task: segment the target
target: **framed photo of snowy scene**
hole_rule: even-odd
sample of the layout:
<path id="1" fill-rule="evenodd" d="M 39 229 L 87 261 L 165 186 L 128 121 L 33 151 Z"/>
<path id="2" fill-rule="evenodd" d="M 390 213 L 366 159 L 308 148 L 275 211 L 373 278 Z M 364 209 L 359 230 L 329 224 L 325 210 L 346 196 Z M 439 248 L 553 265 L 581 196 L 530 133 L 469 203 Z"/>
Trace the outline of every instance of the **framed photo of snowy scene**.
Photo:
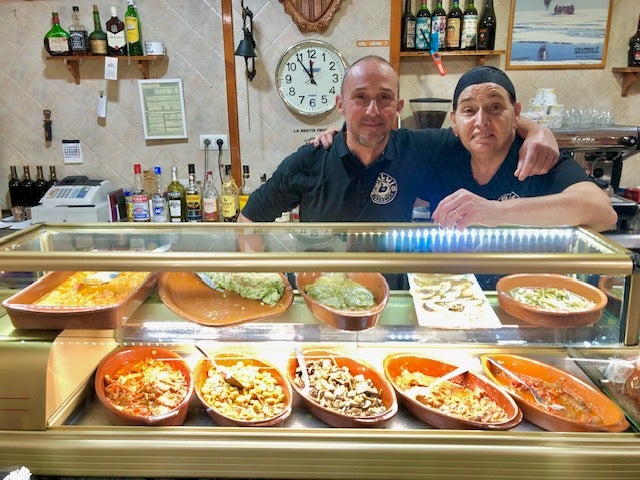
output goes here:
<path id="1" fill-rule="evenodd" d="M 509 31 L 507 50 L 506 69 L 590 69 L 605 68 L 606 57 L 613 0 L 511 0 Z"/>

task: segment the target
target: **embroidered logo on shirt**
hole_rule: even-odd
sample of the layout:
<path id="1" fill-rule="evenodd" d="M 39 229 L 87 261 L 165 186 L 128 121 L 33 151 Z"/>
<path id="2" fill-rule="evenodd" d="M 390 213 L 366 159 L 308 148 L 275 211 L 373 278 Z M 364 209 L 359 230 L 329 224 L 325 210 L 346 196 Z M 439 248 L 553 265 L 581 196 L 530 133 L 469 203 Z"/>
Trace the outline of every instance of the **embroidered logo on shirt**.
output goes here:
<path id="1" fill-rule="evenodd" d="M 384 172 L 381 172 L 378 177 L 370 195 L 371 200 L 376 204 L 388 204 L 396 197 L 398 188 L 396 179 Z"/>
<path id="2" fill-rule="evenodd" d="M 498 201 L 502 201 L 511 199 L 516 198 L 520 198 L 520 196 L 516 193 L 512 191 L 512 192 L 507 193 L 500 196 L 497 200 Z"/>

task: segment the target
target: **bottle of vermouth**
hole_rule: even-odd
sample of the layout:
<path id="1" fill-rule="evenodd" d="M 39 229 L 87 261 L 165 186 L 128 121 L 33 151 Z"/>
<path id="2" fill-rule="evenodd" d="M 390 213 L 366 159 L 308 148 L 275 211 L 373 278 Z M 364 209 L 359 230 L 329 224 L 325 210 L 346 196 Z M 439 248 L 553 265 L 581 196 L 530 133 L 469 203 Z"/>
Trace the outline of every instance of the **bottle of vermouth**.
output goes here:
<path id="1" fill-rule="evenodd" d="M 71 39 L 71 46 L 72 54 L 77 55 L 83 55 L 87 54 L 89 50 L 88 37 L 88 33 L 85 27 L 80 20 L 79 6 L 72 6 L 72 22 L 69 27 L 69 31 Z"/>
<path id="2" fill-rule="evenodd" d="M 151 218 L 149 204 L 149 195 L 145 192 L 143 184 L 141 165 L 139 164 L 134 164 L 134 184 L 132 192 L 131 199 L 133 210 L 133 222 L 150 222 Z"/>
<path id="3" fill-rule="evenodd" d="M 53 166 L 49 166 L 49 178 L 47 183 L 49 188 L 57 184 L 58 182 L 57 177 L 56 170 L 55 166 L 51 165 Z"/>
<path id="4" fill-rule="evenodd" d="M 495 45 L 495 41 L 497 21 L 494 9 L 493 0 L 486 0 L 482 16 L 479 21 L 478 28 L 477 46 L 479 50 L 493 50 Z"/>
<path id="5" fill-rule="evenodd" d="M 10 177 L 8 185 L 11 205 L 11 209 L 14 220 L 18 222 L 24 220 L 25 208 L 25 202 L 21 179 L 18 176 L 16 166 L 10 166 Z"/>
<path id="6" fill-rule="evenodd" d="M 182 222 L 186 221 L 186 192 L 184 187 L 178 179 L 177 168 L 176 166 L 171 166 L 171 181 L 167 187 L 167 199 L 169 210 L 169 218 L 171 222 Z"/>
<path id="7" fill-rule="evenodd" d="M 92 55 L 107 55 L 108 46 L 107 45 L 107 37 L 106 33 L 102 29 L 98 7 L 95 3 L 93 6 L 93 13 L 94 29 L 89 36 L 89 44 Z"/>
<path id="8" fill-rule="evenodd" d="M 188 166 L 188 171 L 189 175 L 188 180 L 188 185 L 186 189 L 186 203 L 187 207 L 186 218 L 187 222 L 202 222 L 202 197 L 196 181 L 195 168 L 194 164 L 190 163 Z"/>
<path id="9" fill-rule="evenodd" d="M 127 45 L 125 33 L 125 25 L 123 21 L 118 18 L 117 14 L 116 7 L 111 7 L 111 18 L 106 23 L 107 47 L 109 55 L 127 55 Z"/>
<path id="10" fill-rule="evenodd" d="M 126 38 L 130 55 L 144 55 L 143 42 L 142 40 L 141 25 L 138 12 L 134 0 L 128 0 L 128 7 L 125 14 Z"/>
<path id="11" fill-rule="evenodd" d="M 225 171 L 222 185 L 221 200 L 222 218 L 224 222 L 233 222 L 237 221 L 239 210 L 239 190 L 231 174 L 231 165 L 225 165 Z"/>
<path id="12" fill-rule="evenodd" d="M 405 8 L 402 16 L 401 33 L 401 49 L 404 51 L 414 50 L 416 46 L 416 19 L 411 10 L 411 0 L 405 0 Z"/>
<path id="13" fill-rule="evenodd" d="M 36 178 L 35 182 L 37 198 L 38 198 L 38 204 L 45 195 L 48 189 L 48 182 L 44 179 L 43 168 L 40 164 L 36 167 L 37 169 Z"/>
<path id="14" fill-rule="evenodd" d="M 431 21 L 431 14 L 427 5 L 427 0 L 422 0 L 421 6 L 416 16 L 416 50 L 422 50 L 426 51 L 430 49 Z"/>
<path id="15" fill-rule="evenodd" d="M 156 188 L 152 196 L 152 222 L 164 222 L 168 221 L 168 213 L 166 193 L 164 187 L 164 183 L 162 177 L 162 172 L 161 167 L 157 166 L 154 169 Z"/>
<path id="16" fill-rule="evenodd" d="M 628 62 L 628 67 L 640 67 L 640 16 L 639 16 L 637 32 L 629 39 Z"/>
<path id="17" fill-rule="evenodd" d="M 473 0 L 469 0 L 467 7 L 463 13 L 461 39 L 461 49 L 468 50 L 476 50 L 476 44 L 478 24 L 478 13 Z"/>
<path id="18" fill-rule="evenodd" d="M 219 203 L 219 194 L 216 187 L 212 171 L 210 170 L 206 172 L 205 182 L 203 189 L 202 208 L 203 206 L 203 222 L 219 222 L 220 218 Z"/>
<path id="19" fill-rule="evenodd" d="M 437 0 L 436 7 L 432 14 L 432 26 L 431 31 L 433 34 L 437 34 L 438 46 L 438 50 L 444 50 L 446 47 L 446 37 L 447 15 L 445 9 L 444 11 L 442 0 Z M 434 50 L 434 45 L 430 47 Z"/>
<path id="20" fill-rule="evenodd" d="M 29 166 L 23 166 L 23 177 L 21 183 L 24 198 L 25 206 L 25 215 L 26 219 L 31 219 L 31 208 L 39 203 L 39 199 L 37 196 L 37 192 L 35 182 L 30 175 L 30 171 Z"/>
<path id="21" fill-rule="evenodd" d="M 453 0 L 453 3 L 447 18 L 446 37 L 446 48 L 449 50 L 456 50 L 460 49 L 462 19 L 463 13 L 459 6 L 459 0 Z"/>
<path id="22" fill-rule="evenodd" d="M 52 12 L 52 28 L 45 34 L 44 41 L 44 46 L 48 53 L 53 56 L 66 56 L 72 54 L 71 47 L 71 38 L 69 33 L 60 26 L 59 17 L 58 12 Z"/>

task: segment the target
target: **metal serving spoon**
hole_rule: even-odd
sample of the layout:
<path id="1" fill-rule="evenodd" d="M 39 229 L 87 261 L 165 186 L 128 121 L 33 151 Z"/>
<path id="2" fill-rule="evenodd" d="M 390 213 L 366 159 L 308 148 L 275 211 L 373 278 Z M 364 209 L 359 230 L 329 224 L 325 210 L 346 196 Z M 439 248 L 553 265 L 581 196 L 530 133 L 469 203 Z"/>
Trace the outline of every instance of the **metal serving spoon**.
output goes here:
<path id="1" fill-rule="evenodd" d="M 415 386 L 410 388 L 403 393 L 414 397 L 418 396 L 422 396 L 426 397 L 430 396 L 432 391 L 435 387 L 464 373 L 469 371 L 469 366 L 461 366 L 437 378 L 427 386 Z"/>
<path id="2" fill-rule="evenodd" d="M 245 385 L 230 372 L 230 371 L 216 363 L 214 359 L 210 356 L 198 345 L 194 345 L 196 349 L 200 351 L 211 363 L 218 372 L 219 372 L 226 383 L 239 389 L 246 389 Z"/>
<path id="3" fill-rule="evenodd" d="M 564 406 L 551 402 L 539 395 L 537 391 L 521 379 L 514 373 L 505 367 L 500 363 L 492 358 L 488 356 L 486 356 L 487 361 L 500 370 L 508 376 L 513 380 L 524 386 L 532 395 L 536 402 L 542 406 L 548 408 L 555 410 L 563 410 L 566 408 Z"/>
<path id="4" fill-rule="evenodd" d="M 298 346 L 294 346 L 294 350 L 298 361 L 298 365 L 301 371 L 302 380 L 304 385 L 303 390 L 305 393 L 309 391 L 311 387 L 311 384 L 303 352 Z"/>

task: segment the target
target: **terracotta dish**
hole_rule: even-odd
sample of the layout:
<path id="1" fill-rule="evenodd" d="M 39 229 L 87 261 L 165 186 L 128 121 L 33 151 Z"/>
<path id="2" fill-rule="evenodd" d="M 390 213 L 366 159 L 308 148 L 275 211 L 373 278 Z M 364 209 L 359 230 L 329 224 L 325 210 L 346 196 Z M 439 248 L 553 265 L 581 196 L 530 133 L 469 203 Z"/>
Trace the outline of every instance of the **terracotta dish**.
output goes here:
<path id="1" fill-rule="evenodd" d="M 455 366 L 434 359 L 408 354 L 399 353 L 387 356 L 383 362 L 385 374 L 393 386 L 400 402 L 416 417 L 427 424 L 437 428 L 446 429 L 471 429 L 504 430 L 517 426 L 522 420 L 522 413 L 512 398 L 503 391 L 482 377 L 470 372 L 463 373 L 450 381 L 470 390 L 479 390 L 491 401 L 503 410 L 506 416 L 504 420 L 492 422 L 483 422 L 478 420 L 466 419 L 446 413 L 436 408 L 431 407 L 419 400 L 407 390 L 401 387 L 396 380 L 406 371 L 410 373 L 418 372 L 431 377 L 440 377 L 455 369 Z"/>
<path id="2" fill-rule="evenodd" d="M 622 411 L 615 403 L 597 389 L 568 373 L 550 365 L 520 356 L 496 353 L 482 356 L 482 362 L 484 370 L 490 379 L 507 390 L 521 409 L 526 420 L 546 430 L 552 431 L 573 432 L 587 431 L 620 432 L 627 430 L 629 426 Z M 487 356 L 499 363 L 535 389 L 539 395 L 551 402 L 566 407 L 560 411 L 540 404 L 535 401 L 532 395 L 488 361 Z"/>
<path id="3" fill-rule="evenodd" d="M 342 330 L 357 331 L 371 328 L 376 325 L 389 299 L 389 287 L 384 277 L 378 273 L 347 273 L 346 276 L 366 288 L 373 294 L 376 305 L 370 309 L 353 311 L 336 309 L 322 304 L 307 295 L 306 286 L 315 282 L 324 273 L 314 272 L 302 272 L 296 274 L 296 283 L 298 290 L 311 312 L 320 320 L 328 326 Z"/>
<path id="4" fill-rule="evenodd" d="M 339 428 L 360 427 L 381 428 L 397 413 L 398 407 L 396 396 L 393 388 L 383 375 L 363 361 L 354 359 L 339 352 L 319 349 L 303 349 L 302 353 L 307 364 L 314 361 L 326 359 L 339 368 L 346 367 L 353 376 L 361 374 L 374 385 L 379 393 L 379 397 L 385 409 L 381 413 L 370 416 L 352 416 L 321 405 L 314 400 L 302 385 L 302 381 L 296 371 L 299 365 L 296 355 L 292 354 L 288 361 L 286 374 L 294 389 L 299 395 L 306 408 L 317 418 L 330 426 Z"/>
<path id="5" fill-rule="evenodd" d="M 270 417 L 253 420 L 241 420 L 212 407 L 206 400 L 207 396 L 203 391 L 203 386 L 210 374 L 215 374 L 215 368 L 209 358 L 203 358 L 197 362 L 193 372 L 196 395 L 206 409 L 207 413 L 218 425 L 225 426 L 257 427 L 278 426 L 285 422 L 292 412 L 292 401 L 293 395 L 291 387 L 283 373 L 271 364 L 256 357 L 238 353 L 226 352 L 220 352 L 211 356 L 217 364 L 229 369 L 233 369 L 238 362 L 250 367 L 257 367 L 260 372 L 267 372 L 277 383 L 282 388 L 283 394 L 282 411 Z M 271 399 L 265 398 L 265 394 L 256 390 L 256 386 L 239 375 L 234 370 L 231 371 L 246 384 L 246 388 L 241 390 L 229 385 L 222 385 L 221 397 L 227 395 L 228 399 L 235 395 L 252 396 L 259 406 L 264 403 L 268 403 Z M 231 409 L 235 406 L 233 400 L 227 400 Z M 251 395 L 251 391 L 256 392 Z"/>
<path id="6" fill-rule="evenodd" d="M 159 281 L 159 295 L 162 301 L 168 308 L 181 317 L 199 324 L 210 326 L 223 326 L 243 323 L 262 319 L 281 314 L 287 310 L 293 301 L 293 291 L 286 277 L 282 275 L 285 286 L 285 291 L 281 299 L 272 307 L 257 300 L 244 298 L 234 292 L 216 290 L 206 285 L 196 274 L 187 272 L 167 272 L 162 274 Z"/>
<path id="7" fill-rule="evenodd" d="M 503 277 L 498 280 L 496 287 L 499 305 L 504 311 L 517 318 L 532 325 L 555 328 L 585 326 L 593 324 L 601 318 L 604 309 L 607 304 L 607 296 L 599 289 L 582 281 L 576 280 L 564 275 L 554 274 L 517 274 Z M 560 289 L 565 289 L 592 302 L 592 306 L 585 309 L 566 311 L 551 311 L 522 303 L 511 296 L 510 292 L 514 289 L 521 287 L 544 287 Z"/>
<path id="8" fill-rule="evenodd" d="M 194 387 L 190 368 L 180 355 L 170 350 L 164 348 L 145 346 L 120 349 L 104 358 L 98 367 L 95 376 L 95 388 L 98 399 L 105 406 L 110 422 L 116 425 L 176 426 L 183 424 L 186 418 Z M 116 407 L 107 395 L 106 388 L 105 376 L 113 377 L 119 372 L 126 372 L 130 368 L 148 359 L 161 361 L 169 365 L 171 369 L 182 374 L 185 384 L 183 388 L 186 392 L 183 399 L 171 411 L 162 414 L 149 416 L 133 414 Z"/>

